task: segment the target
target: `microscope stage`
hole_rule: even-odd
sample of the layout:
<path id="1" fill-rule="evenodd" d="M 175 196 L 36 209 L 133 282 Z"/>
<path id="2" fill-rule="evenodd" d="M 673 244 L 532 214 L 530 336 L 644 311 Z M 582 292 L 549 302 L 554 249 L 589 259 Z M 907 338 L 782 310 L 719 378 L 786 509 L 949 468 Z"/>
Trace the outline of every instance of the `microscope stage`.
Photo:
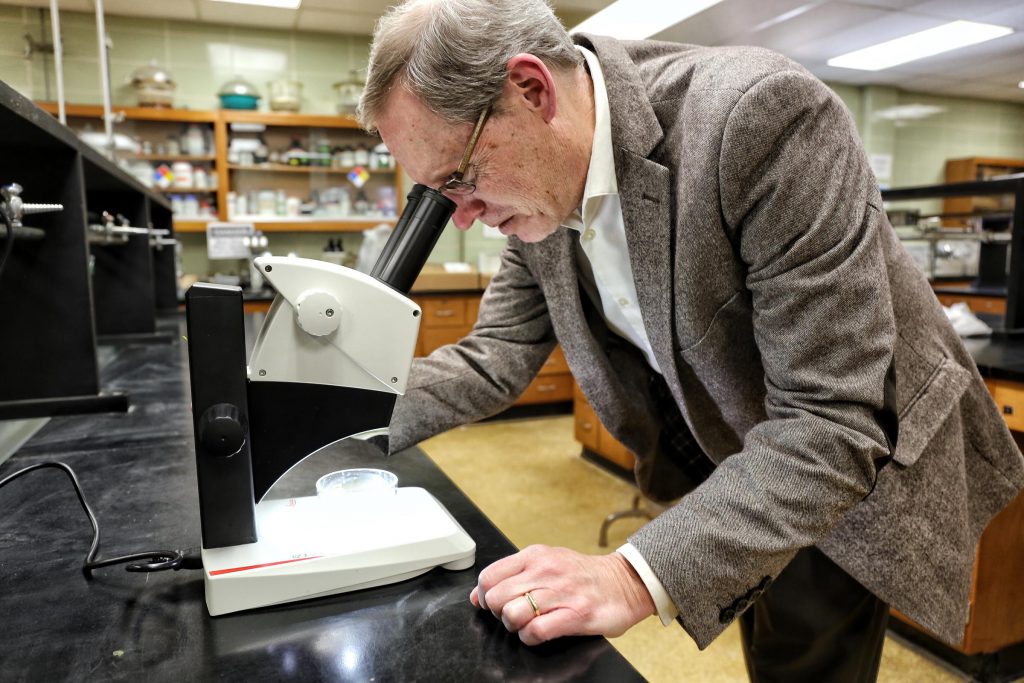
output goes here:
<path id="1" fill-rule="evenodd" d="M 310 497 L 264 501 L 256 505 L 256 519 L 259 541 L 255 543 L 202 550 L 207 604 L 211 616 L 377 586 L 412 578 L 437 566 L 452 570 L 468 569 L 475 563 L 475 543 L 441 504 L 423 488 L 397 488 L 391 496 L 359 494 L 334 498 Z"/>

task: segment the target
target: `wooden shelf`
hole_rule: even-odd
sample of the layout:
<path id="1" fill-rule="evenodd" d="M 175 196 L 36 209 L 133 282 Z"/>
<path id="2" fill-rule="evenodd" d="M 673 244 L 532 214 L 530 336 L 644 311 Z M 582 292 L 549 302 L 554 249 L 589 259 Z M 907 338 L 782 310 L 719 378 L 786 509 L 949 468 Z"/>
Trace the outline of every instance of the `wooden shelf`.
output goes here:
<path id="1" fill-rule="evenodd" d="M 209 222 L 218 220 L 216 218 L 204 219 L 197 218 L 183 219 L 179 219 L 175 218 L 173 222 L 174 231 L 177 233 L 204 233 Z"/>
<path id="2" fill-rule="evenodd" d="M 305 128 L 340 128 L 361 130 L 361 127 L 354 118 L 337 115 L 311 115 L 280 112 L 270 112 L 235 110 L 222 110 L 217 112 L 221 120 L 227 123 L 254 123 L 272 126 L 300 127 Z"/>
<path id="3" fill-rule="evenodd" d="M 195 122 L 257 123 L 272 126 L 325 128 L 339 128 L 361 130 L 361 126 L 354 118 L 337 115 L 312 115 L 281 112 L 270 112 L 250 110 L 193 110 L 169 108 L 131 107 L 115 105 L 111 107 L 114 113 L 123 113 L 127 119 L 152 121 Z M 98 105 L 67 104 L 65 108 L 66 115 L 70 117 L 88 117 L 103 118 L 103 107 Z M 58 111 L 57 102 L 35 102 L 38 106 L 49 113 L 56 115 Z"/>
<path id="4" fill-rule="evenodd" d="M 259 165 L 229 165 L 228 169 L 232 171 L 259 172 L 286 173 L 319 173 L 347 175 L 353 168 L 338 168 L 319 166 L 295 166 L 283 164 L 263 164 Z M 374 174 L 383 174 L 392 175 L 397 172 L 394 170 L 378 170 L 366 168 L 367 172 Z"/>
<path id="5" fill-rule="evenodd" d="M 215 111 L 205 111 L 169 108 L 131 107 L 115 105 L 110 109 L 114 113 L 123 113 L 127 119 L 151 121 L 188 122 L 200 122 L 211 123 L 217 120 L 219 112 Z M 103 106 L 97 105 L 66 104 L 65 111 L 67 117 L 86 117 L 103 119 Z M 35 102 L 40 108 L 54 115 L 58 115 L 58 104 L 54 102 Z"/>
<path id="6" fill-rule="evenodd" d="M 136 131 L 160 128 L 164 135 L 178 123 L 209 124 L 213 138 L 215 153 L 210 155 L 129 154 L 124 159 L 135 160 L 198 163 L 209 164 L 217 179 L 217 189 L 173 188 L 157 191 L 163 194 L 190 193 L 215 197 L 219 220 L 226 220 L 229 191 L 256 184 L 269 182 L 268 174 L 280 174 L 275 184 L 282 185 L 293 194 L 308 191 L 299 187 L 323 184 L 323 176 L 344 177 L 352 170 L 318 166 L 292 166 L 285 164 L 243 166 L 227 164 L 230 123 L 262 124 L 270 129 L 279 128 L 270 137 L 294 134 L 324 135 L 324 129 L 342 132 L 348 131 L 370 143 L 375 139 L 365 133 L 354 118 L 340 115 L 314 115 L 279 112 L 236 110 L 195 111 L 182 109 L 113 106 L 112 110 L 127 122 L 137 121 L 155 123 L 148 127 L 134 127 Z M 394 226 L 396 219 L 379 219 L 363 217 L 343 219 L 315 219 L 304 217 L 284 219 L 253 217 L 249 220 L 263 230 L 277 232 L 358 232 L 384 222 Z M 400 167 L 390 170 L 373 170 L 363 166 L 382 183 L 394 184 L 398 200 L 398 211 L 404 207 Z M 64 110 L 69 118 L 94 118 L 102 121 L 103 108 L 98 105 L 67 104 Z M 175 222 L 177 232 L 205 233 L 208 220 L 186 218 Z M 38 102 L 39 107 L 54 115 L 58 114 L 55 102 Z M 313 176 L 321 176 L 318 182 Z"/>
<path id="7" fill-rule="evenodd" d="M 334 217 L 317 218 L 305 216 L 274 217 L 266 216 L 235 216 L 227 220 L 231 222 L 242 223 L 252 223 L 256 229 L 269 233 L 274 232 L 302 233 L 347 232 L 359 232 L 376 226 L 382 223 L 393 226 L 397 222 L 396 218 L 381 218 L 359 217 L 348 218 Z M 196 218 L 179 221 L 175 220 L 174 227 L 177 232 L 205 232 L 207 223 L 218 219 L 201 220 Z"/>
<path id="8" fill-rule="evenodd" d="M 127 155 L 121 155 L 121 159 L 132 161 L 163 161 L 174 162 L 178 161 L 193 162 L 215 162 L 217 158 L 213 155 L 198 155 L 200 156 L 186 155 L 154 154 L 129 154 Z"/>
<path id="9" fill-rule="evenodd" d="M 263 217 L 252 220 L 256 229 L 266 232 L 288 232 L 292 233 L 311 232 L 360 232 L 377 226 L 383 223 L 393 226 L 396 222 L 396 218 L 323 218 L 292 217 L 272 218 Z"/>
<path id="10" fill-rule="evenodd" d="M 158 191 L 165 194 L 216 194 L 219 190 L 208 188 L 182 187 L 172 187 L 168 188 L 154 188 Z"/>

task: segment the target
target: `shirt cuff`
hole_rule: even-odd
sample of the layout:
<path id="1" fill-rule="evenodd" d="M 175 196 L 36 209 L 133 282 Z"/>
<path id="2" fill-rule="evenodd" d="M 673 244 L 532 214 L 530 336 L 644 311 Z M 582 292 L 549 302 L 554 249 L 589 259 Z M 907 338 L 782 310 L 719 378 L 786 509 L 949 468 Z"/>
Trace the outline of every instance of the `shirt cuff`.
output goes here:
<path id="1" fill-rule="evenodd" d="M 671 624 L 678 615 L 678 609 L 671 599 L 668 593 L 647 562 L 635 547 L 627 542 L 615 551 L 622 555 L 632 566 L 645 585 L 653 600 L 659 617 L 663 625 L 667 626 Z"/>

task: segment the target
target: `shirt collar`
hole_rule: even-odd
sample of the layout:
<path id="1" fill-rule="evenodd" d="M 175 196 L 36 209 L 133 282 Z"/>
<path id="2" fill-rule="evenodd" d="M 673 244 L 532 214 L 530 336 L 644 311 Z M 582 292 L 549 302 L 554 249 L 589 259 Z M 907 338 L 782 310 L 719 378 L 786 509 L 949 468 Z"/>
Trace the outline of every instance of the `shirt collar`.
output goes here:
<path id="1" fill-rule="evenodd" d="M 590 218 L 592 200 L 605 196 L 618 194 L 612 146 L 610 110 L 603 74 L 597 56 L 587 48 L 577 45 L 576 49 L 582 53 L 586 61 L 593 87 L 595 122 L 591 156 L 581 208 L 566 223 L 567 227 L 579 230 Z"/>

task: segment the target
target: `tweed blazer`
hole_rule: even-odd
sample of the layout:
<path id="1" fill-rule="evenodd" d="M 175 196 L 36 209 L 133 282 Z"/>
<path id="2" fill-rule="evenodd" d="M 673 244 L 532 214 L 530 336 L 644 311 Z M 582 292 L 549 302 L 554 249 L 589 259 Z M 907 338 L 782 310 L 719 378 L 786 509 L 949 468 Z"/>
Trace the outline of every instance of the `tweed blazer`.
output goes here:
<path id="1" fill-rule="evenodd" d="M 963 636 L 976 543 L 986 523 L 1024 487 L 1024 461 L 975 367 L 927 284 L 885 218 L 881 197 L 850 116 L 839 98 L 801 67 L 776 53 L 756 48 L 711 48 L 576 35 L 575 39 L 598 54 L 610 102 L 614 158 L 631 264 L 645 327 L 663 376 L 697 442 L 718 467 L 698 487 L 658 448 L 661 421 L 650 395 L 649 369 L 638 349 L 612 339 L 579 283 L 577 234 L 565 228 L 532 245 L 510 237 L 499 271 L 486 291 L 473 333 L 415 364 L 408 392 L 397 404 L 391 427 L 393 452 L 443 430 L 501 411 L 522 392 L 558 341 L 581 389 L 609 431 L 637 455 L 636 481 L 649 496 L 680 501 L 630 538 L 679 606 L 679 623 L 703 649 L 764 590 L 800 548 L 817 545 L 869 590 L 952 644 Z M 879 417 L 886 405 L 885 378 L 894 364 L 899 431 L 893 450 Z"/>

